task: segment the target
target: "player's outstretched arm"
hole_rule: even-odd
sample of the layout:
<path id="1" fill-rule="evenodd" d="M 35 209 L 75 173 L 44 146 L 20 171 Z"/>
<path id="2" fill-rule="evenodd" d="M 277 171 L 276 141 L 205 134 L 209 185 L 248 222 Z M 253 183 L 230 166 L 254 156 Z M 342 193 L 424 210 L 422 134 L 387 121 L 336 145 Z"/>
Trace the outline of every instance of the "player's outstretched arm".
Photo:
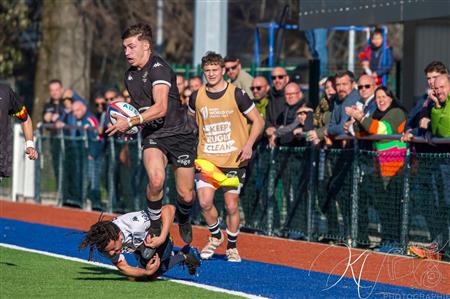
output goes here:
<path id="1" fill-rule="evenodd" d="M 120 272 L 129 277 L 136 278 L 141 278 L 145 277 L 150 279 L 152 275 L 155 274 L 158 269 L 160 265 L 160 261 L 158 256 L 156 253 L 148 263 L 148 266 L 144 269 L 139 268 L 130 266 L 123 257 L 116 265 L 115 263 L 116 267 L 120 270 Z"/>
<path id="2" fill-rule="evenodd" d="M 160 236 L 154 237 L 150 235 L 147 235 L 146 239 L 144 241 L 144 245 L 147 247 L 156 248 L 163 244 L 164 242 L 167 238 L 170 232 L 171 227 L 174 221 L 175 211 L 175 206 L 167 204 L 169 205 L 163 205 L 161 212 L 161 214 L 162 228 Z"/>

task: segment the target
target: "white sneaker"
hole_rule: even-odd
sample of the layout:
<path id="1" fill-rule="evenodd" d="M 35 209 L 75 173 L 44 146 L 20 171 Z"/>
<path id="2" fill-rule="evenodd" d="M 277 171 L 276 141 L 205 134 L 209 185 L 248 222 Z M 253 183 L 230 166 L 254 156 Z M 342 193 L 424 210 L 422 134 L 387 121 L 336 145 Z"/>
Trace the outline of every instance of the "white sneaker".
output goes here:
<path id="1" fill-rule="evenodd" d="M 226 255 L 229 262 L 241 262 L 241 258 L 237 249 L 238 248 L 231 248 L 226 250 Z"/>
<path id="2" fill-rule="evenodd" d="M 212 257 L 216 249 L 224 242 L 224 238 L 222 232 L 221 234 L 221 238 L 219 239 L 212 237 L 209 238 L 209 242 L 206 245 L 201 251 L 200 255 L 202 259 L 208 259 Z"/>

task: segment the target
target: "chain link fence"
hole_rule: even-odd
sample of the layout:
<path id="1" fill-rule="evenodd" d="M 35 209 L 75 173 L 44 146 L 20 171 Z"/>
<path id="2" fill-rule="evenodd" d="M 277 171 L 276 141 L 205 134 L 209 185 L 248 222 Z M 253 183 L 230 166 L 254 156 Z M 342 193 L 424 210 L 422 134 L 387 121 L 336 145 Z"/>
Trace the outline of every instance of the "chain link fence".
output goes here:
<path id="1" fill-rule="evenodd" d="M 374 151 L 359 150 L 356 142 L 351 148 L 282 147 L 272 148 L 258 147 L 247 169 L 247 179 L 241 194 L 241 230 L 301 240 L 345 243 L 355 247 L 378 247 L 388 245 L 405 249 L 411 242 L 427 244 L 435 241 L 448 250 L 450 218 L 450 153 L 417 153 L 409 148 L 395 157 L 384 157 Z M 120 213 L 143 209 L 146 205 L 147 174 L 142 164 L 141 140 L 139 136 L 135 139 L 126 141 L 110 137 L 100 141 L 103 151 L 96 157 L 90 156 L 90 148 L 96 140 L 90 139 L 84 128 L 76 138 L 66 134 L 70 127 L 59 130 L 39 130 L 36 135 L 40 157 L 36 166 L 36 202 L 52 202 L 57 205 Z M 177 197 L 172 167 L 168 165 L 164 203 L 175 203 Z M 223 192 L 216 192 L 215 203 L 221 217 L 225 219 Z M 11 180 L 7 179 L 0 183 L 0 194 L 7 194 L 11 187 Z M 194 223 L 202 223 L 200 208 L 196 202 L 193 215 Z M 448 139 L 434 139 L 440 143 L 450 143 Z"/>

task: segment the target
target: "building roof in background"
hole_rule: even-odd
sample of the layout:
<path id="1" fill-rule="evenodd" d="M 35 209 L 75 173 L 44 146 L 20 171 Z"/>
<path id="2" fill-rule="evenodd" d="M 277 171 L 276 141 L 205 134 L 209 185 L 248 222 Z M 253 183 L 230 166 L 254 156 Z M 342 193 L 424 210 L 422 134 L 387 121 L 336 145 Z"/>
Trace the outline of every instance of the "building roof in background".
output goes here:
<path id="1" fill-rule="evenodd" d="M 450 16 L 450 1 L 446 0 L 319 0 L 302 0 L 300 3 L 299 22 L 300 30 L 306 30 L 316 28 L 326 28 L 338 26 L 360 26 L 416 20 Z"/>

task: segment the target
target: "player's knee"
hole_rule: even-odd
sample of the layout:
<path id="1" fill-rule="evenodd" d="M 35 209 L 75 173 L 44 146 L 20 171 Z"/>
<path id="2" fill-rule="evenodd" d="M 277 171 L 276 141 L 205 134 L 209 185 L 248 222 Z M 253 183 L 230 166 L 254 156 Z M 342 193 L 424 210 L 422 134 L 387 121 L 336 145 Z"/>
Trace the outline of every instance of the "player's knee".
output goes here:
<path id="1" fill-rule="evenodd" d="M 183 190 L 179 190 L 178 194 L 181 201 L 188 204 L 193 202 L 194 197 L 194 193 L 192 189 L 181 189 Z"/>
<path id="2" fill-rule="evenodd" d="M 232 215 L 236 213 L 238 213 L 238 204 L 233 202 L 234 203 L 230 203 L 226 204 L 225 209 L 226 207 L 227 214 Z"/>
<path id="3" fill-rule="evenodd" d="M 162 190 L 164 186 L 164 183 L 165 177 L 160 175 L 155 175 L 151 177 L 149 181 L 149 185 L 150 191 L 154 191 L 153 192 Z"/>
<path id="4" fill-rule="evenodd" d="M 199 204 L 200 206 L 203 211 L 210 211 L 213 207 L 213 203 L 209 201 L 201 201 L 200 199 Z"/>

